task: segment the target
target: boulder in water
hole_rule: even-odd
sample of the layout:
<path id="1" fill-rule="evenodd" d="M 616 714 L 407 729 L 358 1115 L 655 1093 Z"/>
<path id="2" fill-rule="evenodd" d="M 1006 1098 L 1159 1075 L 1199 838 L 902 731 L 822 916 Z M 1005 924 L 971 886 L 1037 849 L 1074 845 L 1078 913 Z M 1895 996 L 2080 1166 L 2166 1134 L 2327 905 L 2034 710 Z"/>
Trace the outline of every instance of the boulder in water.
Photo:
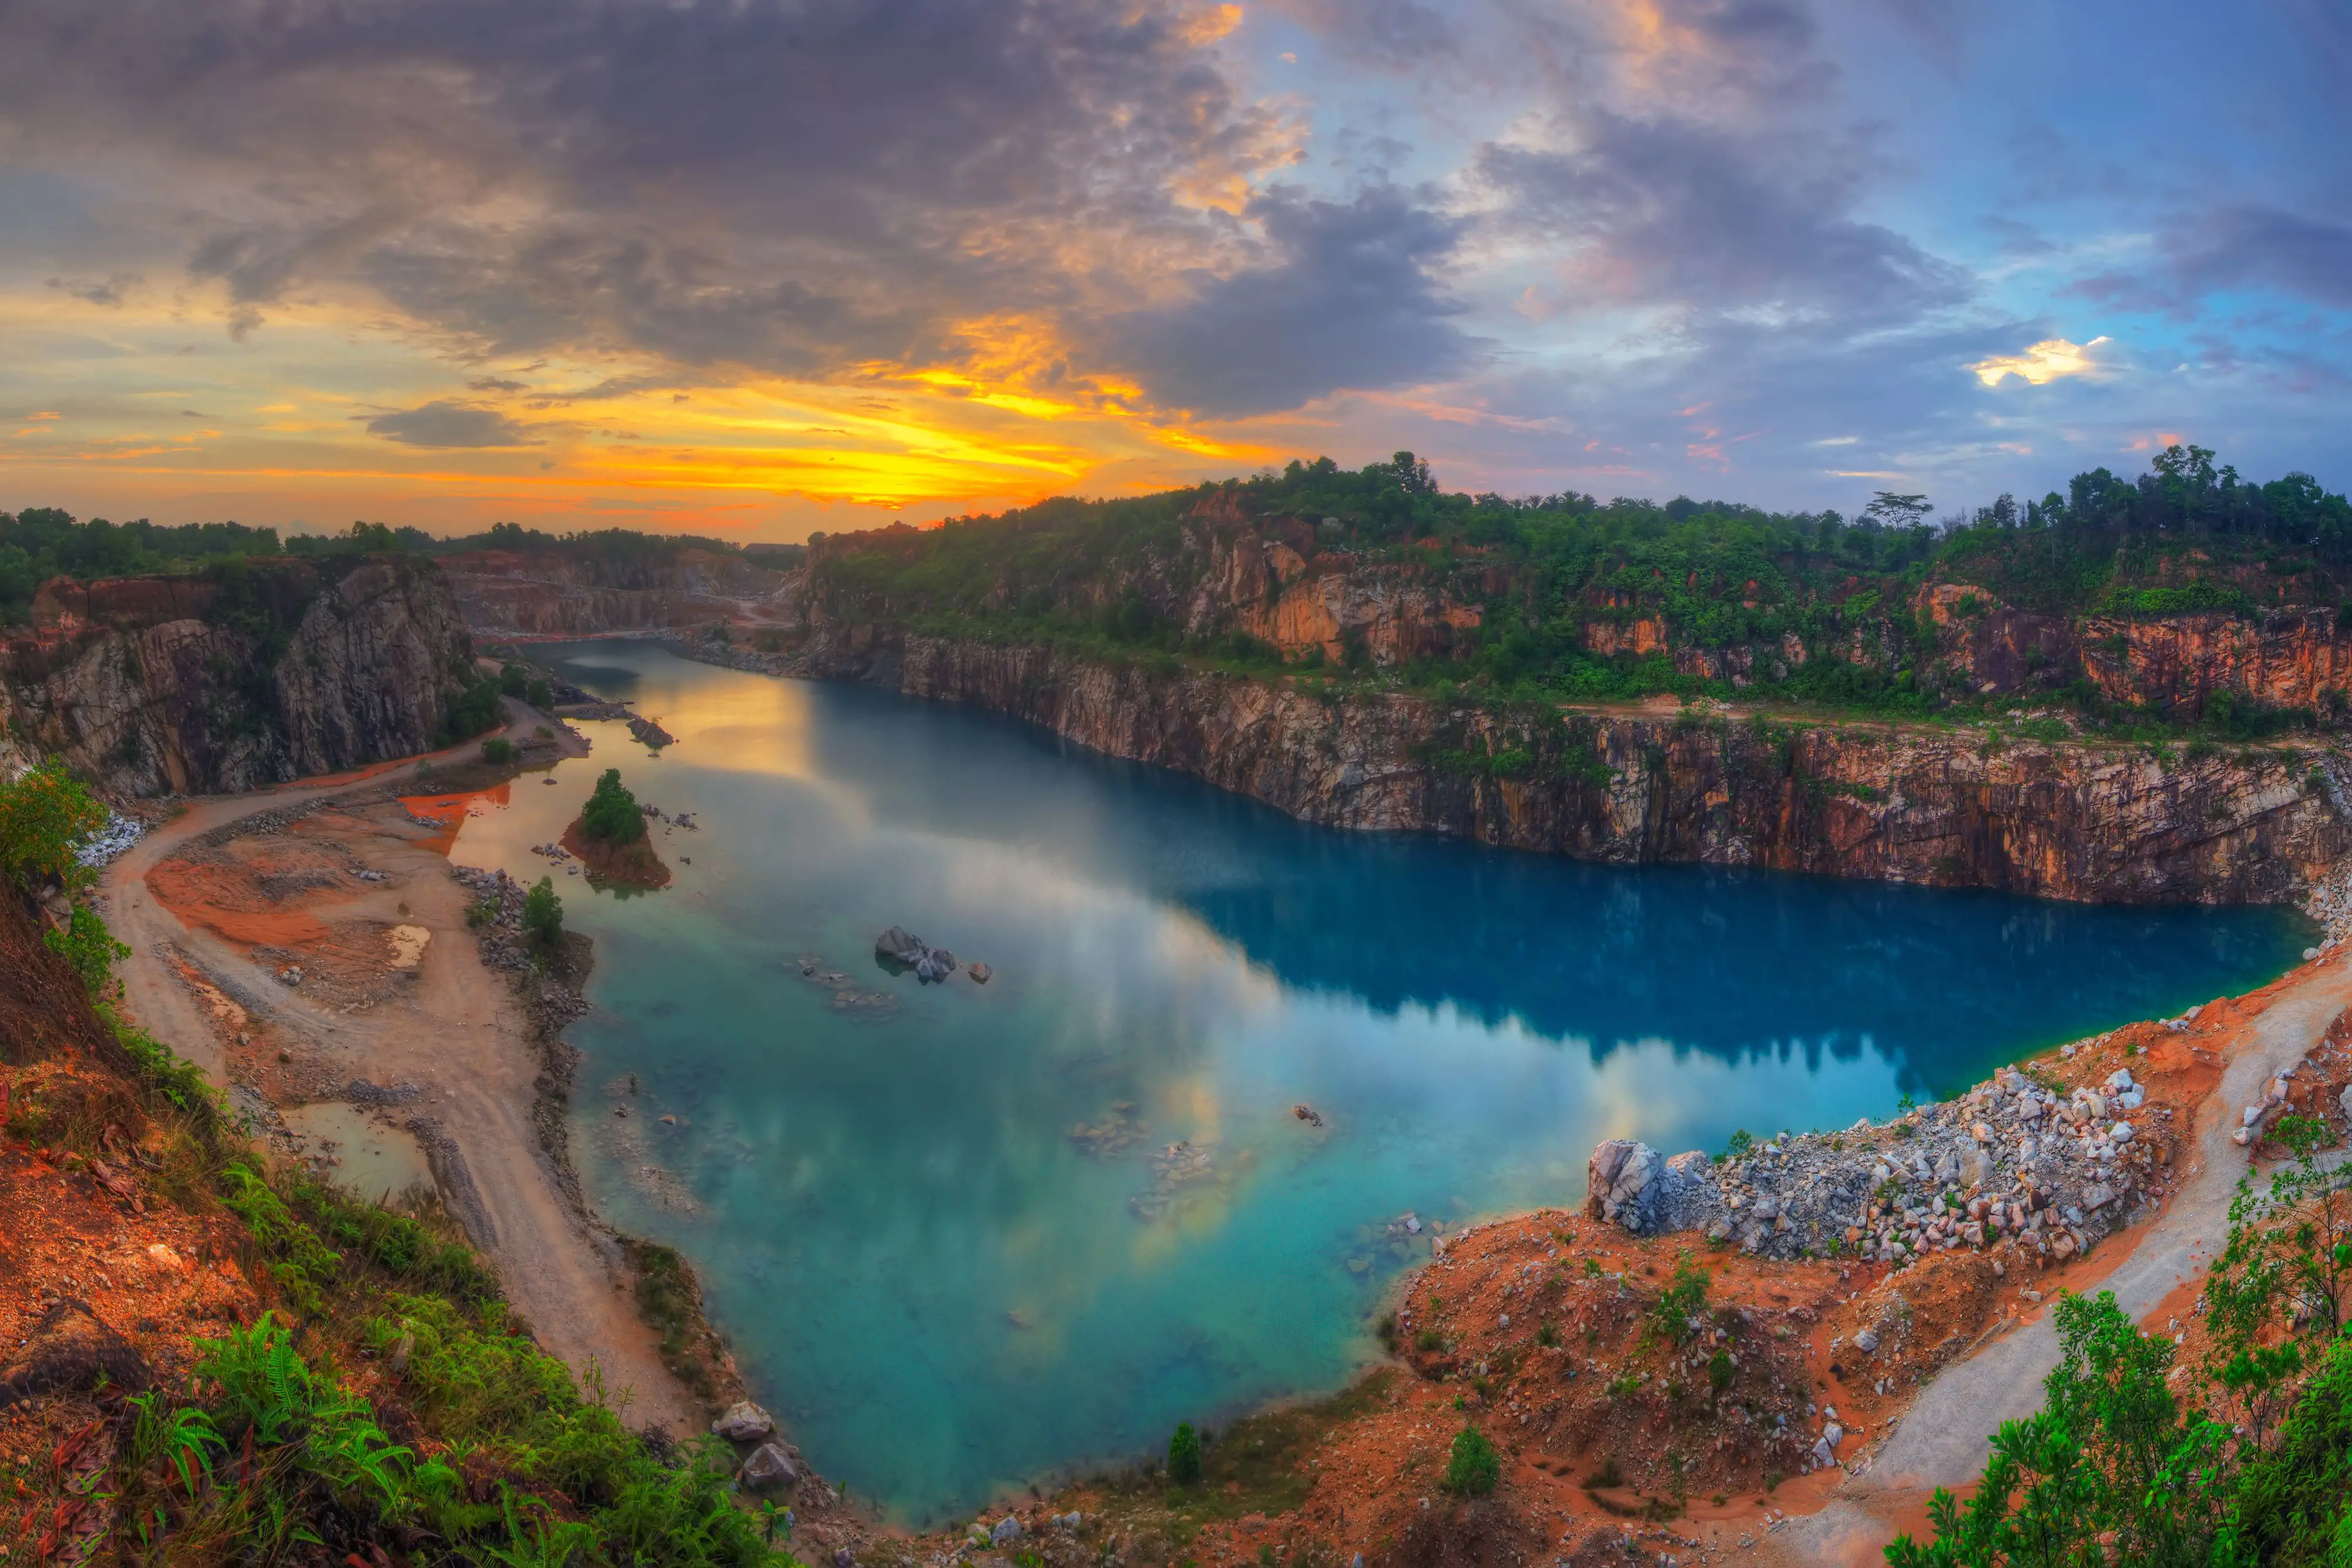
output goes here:
<path id="1" fill-rule="evenodd" d="M 903 927 L 893 926 L 877 937 L 875 949 L 878 956 L 913 969 L 920 979 L 930 981 L 943 980 L 954 972 L 958 966 L 952 953 L 943 948 L 934 948 Z"/>

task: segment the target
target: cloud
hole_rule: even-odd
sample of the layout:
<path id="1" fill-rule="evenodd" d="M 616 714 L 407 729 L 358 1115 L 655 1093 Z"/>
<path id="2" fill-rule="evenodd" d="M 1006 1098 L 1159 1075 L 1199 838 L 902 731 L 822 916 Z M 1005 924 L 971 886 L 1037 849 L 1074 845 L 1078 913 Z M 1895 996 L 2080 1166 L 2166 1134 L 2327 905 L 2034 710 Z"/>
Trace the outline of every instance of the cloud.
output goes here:
<path id="1" fill-rule="evenodd" d="M 2270 207 L 2234 205 L 2202 214 L 2179 225 L 2166 240 L 2173 269 L 2184 287 L 2199 292 L 2251 285 L 2270 287 L 2313 302 L 2340 308 L 2352 306 L 2352 225 Z"/>
<path id="2" fill-rule="evenodd" d="M 2103 335 L 2079 345 L 2058 337 L 2035 342 L 2020 354 L 1989 356 L 1968 366 L 1986 387 L 1998 387 L 2005 377 L 2012 376 L 2037 387 L 2063 378 L 2093 375 L 2102 368 L 2094 350 L 2111 340 Z"/>
<path id="3" fill-rule="evenodd" d="M 1245 215 L 1264 231 L 1267 259 L 1226 276 L 1200 276 L 1192 298 L 1165 309 L 1136 313 L 1109 322 L 1103 340 L 1109 355 L 1165 403 L 1210 414 L 1244 415 L 1292 407 L 1339 388 L 1377 389 L 1444 379 L 1472 364 L 1481 349 L 1454 324 L 1462 307 L 1446 297 L 1432 272 L 1450 253 L 1462 226 L 1389 187 L 1368 192 L 1345 204 L 1312 199 L 1293 189 L 1278 188 L 1253 203 Z"/>
<path id="4" fill-rule="evenodd" d="M 486 8 L 460 0 L 357 6 L 324 0 L 200 7 L 133 0 L 98 15 L 72 0 L 16 0 L 0 61 L 0 129 L 15 155 L 44 159 L 171 210 L 189 277 L 222 288 L 233 337 L 250 337 L 269 308 L 341 296 L 384 302 L 460 352 L 631 353 L 793 376 L 844 377 L 870 362 L 936 363 L 972 353 L 963 324 L 1020 313 L 1074 336 L 1103 319 L 1177 298 L 1190 272 L 1237 265 L 1234 212 L 1266 174 L 1297 157 L 1297 133 L 1277 109 L 1244 101 L 1227 82 L 1216 52 L 1239 15 L 1227 6 L 1099 5 L 1095 0 L 919 0 L 670 5 L 534 0 Z"/>
<path id="5" fill-rule="evenodd" d="M 1442 10 L 1416 0 L 1277 0 L 1275 8 L 1329 41 L 1343 56 L 1354 61 L 1395 70 L 1424 69 L 1433 57 L 1454 54 L 1461 43 L 1461 23 Z"/>
<path id="6" fill-rule="evenodd" d="M 1556 145 L 1496 142 L 1480 150 L 1474 174 L 1495 204 L 1490 226 L 1515 237 L 1566 245 L 1561 268 L 1569 295 L 1580 300 L 1662 305 L 1696 313 L 1767 310 L 1855 319 L 1905 317 L 1962 300 L 1969 290 L 1966 276 L 1892 230 L 1853 216 L 1861 175 L 1850 164 L 1779 139 L 1685 120 L 1643 120 L 1596 110 L 1555 129 Z"/>
<path id="7" fill-rule="evenodd" d="M 101 280 L 72 280 L 52 277 L 47 280 L 47 286 L 89 303 L 110 308 L 118 308 L 123 304 L 130 290 L 142 280 L 137 272 L 118 272 Z"/>
<path id="8" fill-rule="evenodd" d="M 493 409 L 445 400 L 436 400 L 415 407 L 366 419 L 365 427 L 369 433 L 404 444 L 431 448 L 504 448 L 535 444 L 525 429 Z"/>

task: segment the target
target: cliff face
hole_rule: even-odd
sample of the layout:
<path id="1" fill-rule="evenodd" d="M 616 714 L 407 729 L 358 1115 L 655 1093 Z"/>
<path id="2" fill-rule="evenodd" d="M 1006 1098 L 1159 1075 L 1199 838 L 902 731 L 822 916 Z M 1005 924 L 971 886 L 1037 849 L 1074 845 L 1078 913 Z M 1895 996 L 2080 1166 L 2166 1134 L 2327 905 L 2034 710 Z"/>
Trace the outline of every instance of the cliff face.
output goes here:
<path id="1" fill-rule="evenodd" d="M 802 578 L 711 552 L 685 548 L 661 561 L 620 561 L 553 552 L 484 551 L 450 555 L 440 561 L 467 622 L 478 634 L 491 636 L 568 636 L 702 625 L 715 621 L 766 622 L 789 612 L 791 596 Z"/>
<path id="2" fill-rule="evenodd" d="M 187 577 L 50 584 L 35 602 L 34 627 L 0 654 L 9 730 L 26 744 L 96 776 L 110 790 L 126 795 L 236 791 L 429 749 L 449 702 L 471 677 L 472 645 L 456 601 L 432 561 L 388 556 L 350 564 L 273 563 L 225 584 Z"/>
<path id="3" fill-rule="evenodd" d="M 809 674 L 879 681 L 913 695 L 972 704 L 1035 722 L 1111 755 L 1165 766 L 1265 801 L 1303 820 L 1339 827 L 1416 830 L 1613 862 L 1694 861 L 2105 902 L 2275 902 L 2294 897 L 2352 842 L 2314 755 L 2279 751 L 2251 760 L 2213 756 L 2169 761 L 2084 746 L 2015 743 L 1991 753 L 1971 734 L 1709 721 L 1674 714 L 1501 717 L 1400 696 L 1322 697 L 1250 679 L 1070 661 L 1043 649 L 872 633 L 820 640 L 803 664 Z"/>

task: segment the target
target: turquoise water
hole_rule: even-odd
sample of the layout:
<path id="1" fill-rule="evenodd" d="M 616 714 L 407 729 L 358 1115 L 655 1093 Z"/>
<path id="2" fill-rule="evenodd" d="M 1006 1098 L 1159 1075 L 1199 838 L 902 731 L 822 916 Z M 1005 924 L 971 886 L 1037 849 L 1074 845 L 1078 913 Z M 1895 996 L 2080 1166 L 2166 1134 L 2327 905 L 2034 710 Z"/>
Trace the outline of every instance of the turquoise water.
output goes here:
<path id="1" fill-rule="evenodd" d="M 2116 910 L 1695 867 L 1612 869 L 1420 838 L 1341 834 L 961 708 L 711 669 L 636 643 L 541 649 L 582 686 L 635 702 L 681 739 L 656 760 L 615 725 L 589 726 L 596 754 L 465 825 L 457 858 L 536 877 L 530 844 L 555 837 L 606 765 L 664 810 L 695 812 L 703 831 L 656 833 L 677 881 L 663 893 L 615 900 L 559 874 L 569 922 L 598 943 L 574 1126 L 583 1178 L 614 1223 L 688 1254 L 752 1384 L 822 1469 L 912 1522 L 967 1514 L 1003 1487 L 1162 1446 L 1172 1425 L 1341 1384 L 1370 1353 L 1369 1321 L 1434 1223 L 1583 1199 L 1583 1159 L 1600 1137 L 1633 1134 L 1668 1150 L 1719 1147 L 1730 1132 L 1834 1125 L 1954 1090 L 2021 1051 L 2255 986 L 2291 964 L 2309 932 L 2278 911 Z M 988 986 L 886 974 L 871 954 L 875 935 L 894 923 L 995 970 Z"/>

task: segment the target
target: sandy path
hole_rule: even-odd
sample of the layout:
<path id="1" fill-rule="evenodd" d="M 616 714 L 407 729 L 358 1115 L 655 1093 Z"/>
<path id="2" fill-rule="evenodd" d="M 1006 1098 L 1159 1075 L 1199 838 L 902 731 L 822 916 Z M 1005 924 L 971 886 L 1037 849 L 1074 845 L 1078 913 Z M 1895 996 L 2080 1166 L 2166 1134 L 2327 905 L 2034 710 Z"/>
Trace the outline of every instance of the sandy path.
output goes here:
<path id="1" fill-rule="evenodd" d="M 496 1269 L 509 1300 L 545 1347 L 586 1378 L 593 1368 L 632 1427 L 660 1426 L 677 1436 L 698 1429 L 698 1406 L 661 1364 L 653 1333 L 634 1314 L 611 1242 L 594 1232 L 565 1198 L 530 1124 L 539 1063 L 509 979 L 487 967 L 464 918 L 467 896 L 440 855 L 393 827 L 338 832 L 337 839 L 392 880 L 320 913 L 328 918 L 420 924 L 433 934 L 403 998 L 356 1015 L 321 1008 L 211 932 L 186 925 L 149 889 L 146 874 L 194 836 L 257 813 L 347 794 L 357 804 L 415 772 L 413 761 L 365 778 L 205 800 L 142 840 L 109 868 L 102 883 L 118 932 L 134 949 L 122 972 L 131 1017 L 225 1083 L 211 1014 L 177 973 L 174 959 L 186 964 L 248 1011 L 290 1030 L 342 1079 L 416 1085 L 422 1095 L 407 1108 L 439 1134 L 429 1152 L 445 1200 Z"/>
<path id="2" fill-rule="evenodd" d="M 1844 1482 L 1822 1511 L 1791 1521 L 1764 1540 L 1760 1560 L 1795 1563 L 1879 1563 L 1902 1519 L 1915 1531 L 1926 1499 L 1937 1486 L 1957 1490 L 1979 1478 L 1990 1455 L 1990 1437 L 2002 1422 L 2030 1416 L 2043 1405 L 2042 1381 L 2059 1360 L 2053 1317 L 2046 1311 L 1947 1370 L 1927 1385 L 1864 1475 Z M 2134 1242 L 2130 1254 L 2099 1282 L 2136 1321 L 2146 1318 L 2179 1286 L 2202 1273 L 2226 1233 L 2237 1182 L 2250 1166 L 2245 1153 L 2230 1141 L 2237 1107 L 2259 1100 L 2269 1077 L 2311 1050 L 2338 1012 L 2352 1003 L 2352 962 L 2333 954 L 2294 980 L 2233 1040 L 2219 1089 L 2200 1113 L 2194 1166 L 2160 1217 L 2126 1238 Z"/>

